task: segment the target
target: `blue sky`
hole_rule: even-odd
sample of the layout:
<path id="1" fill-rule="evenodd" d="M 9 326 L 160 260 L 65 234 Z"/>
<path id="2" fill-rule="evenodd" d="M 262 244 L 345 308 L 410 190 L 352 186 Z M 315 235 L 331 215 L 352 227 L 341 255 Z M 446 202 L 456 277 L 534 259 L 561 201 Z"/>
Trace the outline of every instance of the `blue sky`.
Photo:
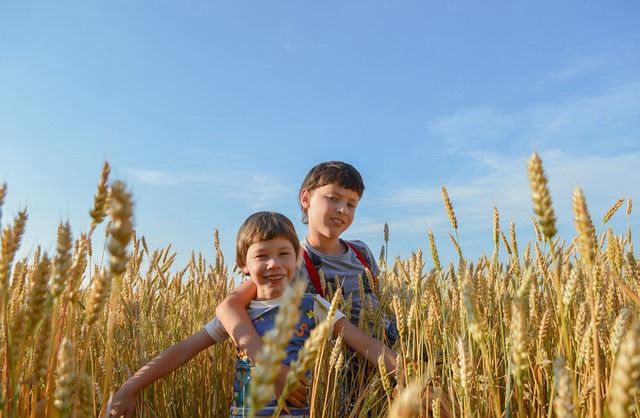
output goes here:
<path id="1" fill-rule="evenodd" d="M 219 228 L 227 261 L 233 261 L 233 243 L 238 226 L 253 210 L 278 210 L 298 221 L 297 190 L 306 172 L 319 161 L 334 159 L 349 161 L 362 172 L 367 188 L 354 224 L 345 237 L 366 240 L 376 254 L 382 243 L 382 226 L 388 221 L 391 231 L 390 256 L 406 256 L 419 248 L 428 249 L 426 231 L 433 228 L 443 260 L 452 260 L 448 221 L 440 197 L 440 186 L 446 184 L 457 214 L 463 251 L 472 258 L 492 251 L 491 222 L 493 206 L 499 207 L 503 229 L 515 221 L 522 248 L 532 236 L 530 195 L 525 164 L 534 149 L 540 154 L 548 174 L 561 236 L 570 241 L 574 233 L 570 206 L 572 189 L 582 186 L 595 223 L 620 196 L 633 197 L 640 205 L 640 25 L 640 3 L 633 1 L 530 1 L 526 2 L 341 1 L 179 2 L 162 1 L 2 2 L 0 9 L 0 179 L 10 186 L 1 221 L 8 222 L 21 207 L 28 207 L 29 219 L 23 249 L 29 253 L 37 243 L 53 252 L 57 222 L 69 219 L 75 235 L 89 227 L 89 212 L 103 160 L 112 163 L 112 178 L 125 179 L 136 197 L 136 227 L 153 248 L 172 244 L 183 264 L 193 248 L 212 260 L 212 230 Z M 621 234 L 627 225 L 622 209 L 612 223 Z M 306 228 L 297 222 L 298 233 L 303 237 Z M 638 215 L 630 217 L 637 231 Z"/>

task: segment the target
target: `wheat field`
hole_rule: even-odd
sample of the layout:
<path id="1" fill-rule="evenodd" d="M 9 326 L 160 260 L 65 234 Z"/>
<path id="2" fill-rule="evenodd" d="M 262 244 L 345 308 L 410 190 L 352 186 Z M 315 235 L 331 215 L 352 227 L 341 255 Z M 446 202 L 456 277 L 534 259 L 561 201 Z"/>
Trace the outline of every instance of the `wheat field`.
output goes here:
<path id="1" fill-rule="evenodd" d="M 328 340 L 324 328 L 319 325 L 300 355 L 299 371 L 312 367 L 313 381 L 310 391 L 312 416 L 418 417 L 427 415 L 441 416 L 443 408 L 450 408 L 453 417 L 638 417 L 640 368 L 640 261 L 635 258 L 631 230 L 615 231 L 608 226 L 612 217 L 632 216 L 632 201 L 621 197 L 602 217 L 590 214 L 581 189 L 572 195 L 575 236 L 559 238 L 551 198 L 541 160 L 534 153 L 528 165 L 533 210 L 532 225 L 536 239 L 526 243 L 518 242 L 513 224 L 502 226 L 498 209 L 494 207 L 493 246 L 480 259 L 468 260 L 460 248 L 457 217 L 446 188 L 442 188 L 444 211 L 452 226 L 449 238 L 457 253 L 457 262 L 442 266 L 433 233 L 427 232 L 428 250 L 389 262 L 384 246 L 379 259 L 381 273 L 376 290 L 380 306 L 365 305 L 359 326 L 381 338 L 384 316 L 395 318 L 401 335 L 395 345 L 400 367 L 393 373 L 370 365 L 344 348 L 340 340 Z M 74 238 L 68 224 L 59 225 L 55 255 L 36 250 L 28 259 L 17 259 L 21 239 L 28 221 L 26 211 L 19 212 L 13 220 L 2 219 L 0 266 L 0 417 L 90 417 L 103 415 L 110 396 L 132 373 L 165 348 L 199 330 L 215 313 L 215 307 L 233 287 L 236 278 L 224 259 L 216 233 L 214 261 L 194 253 L 186 266 L 176 266 L 171 248 L 149 249 L 143 236 L 137 235 L 132 226 L 133 198 L 122 181 L 111 181 L 109 164 L 105 163 L 90 210 L 92 222 L 87 231 Z M 235 350 L 229 342 L 211 347 L 182 368 L 146 389 L 138 398 L 136 417 L 223 417 L 228 415 Z M 251 400 L 271 393 L 267 372 L 255 378 Z M 337 289 L 327 289 L 334 306 L 349 314 L 351 301 Z M 104 262 L 92 245 L 92 237 L 100 232 L 107 237 L 107 256 Z M 356 384 L 344 385 L 348 368 L 356 371 Z M 257 358 L 256 369 L 264 371 L 272 358 Z M 10 196 L 6 184 L 0 188 L 0 207 Z M 340 408 L 346 398 L 353 403 L 347 412 Z M 287 334 L 283 324 L 278 335 Z M 385 227 L 385 244 L 390 235 Z"/>

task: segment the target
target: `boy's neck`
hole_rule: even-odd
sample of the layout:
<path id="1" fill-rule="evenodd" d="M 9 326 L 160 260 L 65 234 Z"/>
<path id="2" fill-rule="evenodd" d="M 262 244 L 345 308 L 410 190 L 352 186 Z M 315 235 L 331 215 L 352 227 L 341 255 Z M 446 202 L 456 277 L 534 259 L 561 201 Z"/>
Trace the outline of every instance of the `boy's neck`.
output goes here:
<path id="1" fill-rule="evenodd" d="M 339 255 L 344 254 L 347 249 L 339 238 L 330 238 L 315 234 L 309 234 L 307 235 L 306 239 L 310 246 L 316 250 L 322 253 L 332 255 Z"/>

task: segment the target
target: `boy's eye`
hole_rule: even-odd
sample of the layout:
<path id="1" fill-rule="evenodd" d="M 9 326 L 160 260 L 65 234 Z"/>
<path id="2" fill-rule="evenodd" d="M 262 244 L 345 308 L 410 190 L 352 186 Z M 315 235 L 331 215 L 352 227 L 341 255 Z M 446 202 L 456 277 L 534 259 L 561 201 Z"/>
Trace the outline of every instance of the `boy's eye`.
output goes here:
<path id="1" fill-rule="evenodd" d="M 348 203 L 347 206 L 351 208 L 355 208 L 356 206 L 356 205 L 352 203 Z"/>

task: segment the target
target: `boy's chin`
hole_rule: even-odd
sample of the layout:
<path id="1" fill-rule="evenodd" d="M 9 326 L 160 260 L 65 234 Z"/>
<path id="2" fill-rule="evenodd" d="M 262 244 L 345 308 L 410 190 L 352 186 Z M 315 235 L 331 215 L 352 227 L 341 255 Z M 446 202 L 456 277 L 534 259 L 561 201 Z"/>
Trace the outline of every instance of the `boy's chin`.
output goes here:
<path id="1" fill-rule="evenodd" d="M 292 278 L 284 278 L 279 280 L 263 280 L 259 285 L 261 294 L 265 295 L 264 297 L 274 298 L 281 296 L 284 291 L 286 287 L 292 284 L 294 279 Z"/>

